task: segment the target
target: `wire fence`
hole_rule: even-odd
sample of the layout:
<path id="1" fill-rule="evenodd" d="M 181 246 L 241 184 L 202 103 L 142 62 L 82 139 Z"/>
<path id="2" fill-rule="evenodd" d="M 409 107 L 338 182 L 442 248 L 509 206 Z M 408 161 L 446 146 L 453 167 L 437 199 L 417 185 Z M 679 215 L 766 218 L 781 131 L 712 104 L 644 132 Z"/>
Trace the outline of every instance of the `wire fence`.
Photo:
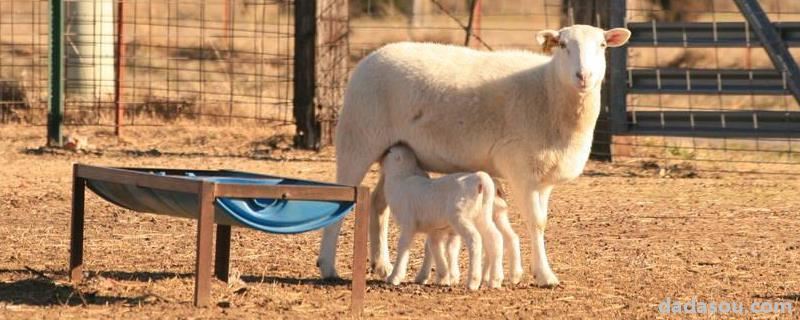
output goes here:
<path id="1" fill-rule="evenodd" d="M 0 123 L 18 122 L 43 124 L 46 119 L 46 106 L 48 75 L 47 71 L 48 43 L 48 1 L 39 1 L 0 0 Z"/>
<path id="2" fill-rule="evenodd" d="M 122 126 L 159 125 L 185 120 L 194 123 L 229 123 L 236 120 L 291 122 L 292 44 L 294 28 L 291 1 L 201 0 L 160 1 L 155 0 L 65 0 L 64 42 L 65 68 L 65 106 L 64 125 L 114 126 L 118 120 Z M 43 125 L 46 120 L 46 104 L 48 76 L 48 22 L 50 18 L 48 1 L 0 0 L 0 100 L 3 104 L 0 122 L 20 122 Z"/>
<path id="3" fill-rule="evenodd" d="M 626 20 L 642 43 L 632 42 L 628 50 L 628 66 L 627 125 L 636 128 L 651 128 L 653 132 L 645 135 L 636 134 L 614 137 L 615 161 L 632 161 L 637 164 L 677 174 L 727 171 L 742 172 L 797 173 L 800 168 L 800 123 L 798 103 L 787 89 L 787 75 L 776 68 L 752 31 L 743 14 L 732 0 L 707 0 L 697 1 L 675 0 L 628 0 Z M 792 1 L 758 0 L 780 34 L 786 35 L 792 22 L 800 22 L 800 3 Z M 800 48 L 789 48 L 794 60 L 800 62 Z"/>
<path id="4" fill-rule="evenodd" d="M 351 6 L 351 38 L 350 42 L 351 54 L 351 62 L 355 62 L 373 50 L 387 43 L 402 41 L 426 41 L 461 45 L 465 44 L 466 28 L 469 24 L 471 1 L 439 0 L 403 1 L 398 6 L 391 1 L 362 0 L 353 2 Z M 476 15 L 473 30 L 474 34 L 469 43 L 476 48 L 486 50 L 522 48 L 540 51 L 534 40 L 536 30 L 560 27 L 561 0 L 497 0 L 495 1 L 477 1 Z"/>

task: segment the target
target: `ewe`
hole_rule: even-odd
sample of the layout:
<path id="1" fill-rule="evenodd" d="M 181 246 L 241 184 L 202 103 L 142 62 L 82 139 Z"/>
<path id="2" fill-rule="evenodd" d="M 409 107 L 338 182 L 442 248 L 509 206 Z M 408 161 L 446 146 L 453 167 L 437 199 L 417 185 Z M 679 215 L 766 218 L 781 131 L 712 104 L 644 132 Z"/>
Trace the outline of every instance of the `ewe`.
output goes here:
<path id="1" fill-rule="evenodd" d="M 410 246 L 416 233 L 427 234 L 437 268 L 437 281 L 445 285 L 449 284 L 448 264 L 445 260 L 445 242 L 453 232 L 465 240 L 469 255 L 469 276 L 466 286 L 471 290 L 477 290 L 482 281 L 482 272 L 483 246 L 486 246 L 487 277 L 484 281 L 494 288 L 499 287 L 503 281 L 502 262 L 503 239 L 494 222 L 492 213 L 495 196 L 495 186 L 490 176 L 484 172 L 452 174 L 433 179 L 420 169 L 413 151 L 402 145 L 397 145 L 390 148 L 382 161 L 383 174 L 385 178 L 385 198 L 400 229 L 395 269 L 386 281 L 396 285 L 403 281 L 406 274 Z"/>
<path id="2" fill-rule="evenodd" d="M 398 43 L 384 46 L 363 59 L 356 67 L 347 88 L 336 134 L 337 183 L 359 185 L 370 167 L 392 145 L 402 141 L 414 151 L 422 168 L 428 171 L 447 173 L 480 170 L 507 181 L 518 208 L 527 221 L 532 247 L 532 267 L 537 286 L 554 286 L 560 283 L 551 269 L 545 253 L 544 235 L 547 218 L 548 199 L 555 184 L 577 177 L 582 171 L 589 154 L 594 127 L 600 108 L 600 85 L 605 73 L 605 48 L 621 46 L 627 42 L 631 32 L 622 28 L 605 31 L 591 26 L 577 25 L 557 30 L 540 31 L 536 37 L 539 44 L 552 49 L 552 57 L 523 51 L 482 52 L 461 47 L 426 43 Z M 373 192 L 372 215 L 370 227 L 371 259 L 374 271 L 383 276 L 393 268 L 388 259 L 386 205 L 381 181 Z M 335 259 L 338 236 L 341 227 L 340 223 L 324 229 L 318 265 L 323 277 L 336 277 Z"/>

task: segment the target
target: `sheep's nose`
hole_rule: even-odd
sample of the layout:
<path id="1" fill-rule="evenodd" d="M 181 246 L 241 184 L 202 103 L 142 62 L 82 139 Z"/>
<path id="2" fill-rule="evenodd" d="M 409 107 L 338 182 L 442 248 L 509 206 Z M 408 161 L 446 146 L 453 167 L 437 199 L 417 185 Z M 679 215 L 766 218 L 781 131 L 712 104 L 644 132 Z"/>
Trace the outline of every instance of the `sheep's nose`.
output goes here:
<path id="1" fill-rule="evenodd" d="M 582 71 L 580 72 L 576 72 L 576 77 L 578 81 L 578 85 L 582 88 L 586 88 L 588 84 L 588 80 L 590 79 L 590 73 L 586 71 Z"/>

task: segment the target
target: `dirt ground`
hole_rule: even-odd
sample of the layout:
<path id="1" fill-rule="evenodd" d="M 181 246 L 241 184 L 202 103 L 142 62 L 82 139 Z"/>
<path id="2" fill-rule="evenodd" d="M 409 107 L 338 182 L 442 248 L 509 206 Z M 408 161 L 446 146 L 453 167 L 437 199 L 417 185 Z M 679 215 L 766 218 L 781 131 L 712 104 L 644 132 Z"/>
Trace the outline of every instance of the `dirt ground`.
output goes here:
<path id="1" fill-rule="evenodd" d="M 290 128 L 247 130 L 186 127 L 130 128 L 119 142 L 107 129 L 80 128 L 79 132 L 89 137 L 89 151 L 76 153 L 42 148 L 44 127 L 0 126 L 0 319 L 173 318 L 230 318 L 309 319 L 348 318 L 349 288 L 346 281 L 320 282 L 315 264 L 320 237 L 318 232 L 282 237 L 234 227 L 231 268 L 235 279 L 229 284 L 213 282 L 213 307 L 198 309 L 192 308 L 195 221 L 132 212 L 110 205 L 91 193 L 87 198 L 85 257 L 87 278 L 76 286 L 67 281 L 71 165 L 76 162 L 101 165 L 191 168 L 225 168 L 332 181 L 335 165 L 332 149 L 317 153 L 288 150 Z M 553 290 L 533 287 L 529 270 L 520 286 L 470 292 L 461 287 L 422 286 L 408 283 L 394 287 L 370 278 L 364 318 L 456 318 L 460 319 L 541 318 L 649 319 L 659 317 L 658 306 L 666 297 L 675 300 L 733 301 L 748 305 L 755 301 L 793 301 L 796 311 L 783 317 L 797 318 L 800 311 L 800 201 L 798 176 L 756 176 L 685 174 L 686 178 L 661 178 L 653 164 L 618 166 L 590 163 L 583 177 L 555 189 L 547 234 L 548 255 L 563 284 Z M 352 250 L 352 218 L 347 218 L 341 239 L 338 266 L 341 275 L 348 280 Z M 512 210 L 512 222 L 522 238 L 526 268 L 530 251 L 522 218 Z M 416 272 L 421 250 L 414 251 L 410 272 Z M 366 183 L 375 184 L 373 171 Z"/>

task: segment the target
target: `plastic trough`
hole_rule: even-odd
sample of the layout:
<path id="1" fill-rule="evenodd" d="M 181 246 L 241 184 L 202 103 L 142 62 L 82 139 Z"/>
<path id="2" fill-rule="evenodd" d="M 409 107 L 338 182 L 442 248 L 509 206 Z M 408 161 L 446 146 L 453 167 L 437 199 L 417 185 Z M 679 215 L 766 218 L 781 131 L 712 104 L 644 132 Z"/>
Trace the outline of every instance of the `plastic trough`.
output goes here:
<path id="1" fill-rule="evenodd" d="M 197 220 L 194 306 L 207 306 L 210 302 L 212 254 L 213 250 L 213 274 L 222 281 L 228 281 L 230 257 L 231 226 L 240 226 L 271 233 L 286 234 L 300 233 L 322 228 L 340 221 L 355 207 L 353 250 L 351 310 L 356 315 L 362 311 L 366 289 L 367 237 L 370 190 L 364 186 L 346 186 L 314 181 L 225 170 L 191 170 L 136 168 L 113 168 L 75 164 L 73 170 L 73 189 L 71 209 L 69 277 L 72 282 L 80 282 L 83 277 L 84 228 L 85 220 L 85 189 L 88 188 L 105 200 L 125 208 L 140 212 L 153 213 Z"/>
<path id="2" fill-rule="evenodd" d="M 215 202 L 215 223 L 226 225 L 243 226 L 270 233 L 287 234 L 301 233 L 319 229 L 339 221 L 351 211 L 355 202 L 339 201 L 321 201 L 254 198 L 217 198 Z M 119 206 L 135 211 L 168 215 L 176 217 L 198 219 L 198 199 L 196 194 L 90 179 L 87 179 L 87 187 L 102 198 Z M 179 174 L 170 175 L 163 171 L 150 171 L 149 173 L 158 176 L 169 176 L 195 180 L 203 180 L 221 184 L 246 185 L 277 185 L 332 186 L 332 184 L 305 180 L 284 178 L 229 171 L 184 171 Z"/>

